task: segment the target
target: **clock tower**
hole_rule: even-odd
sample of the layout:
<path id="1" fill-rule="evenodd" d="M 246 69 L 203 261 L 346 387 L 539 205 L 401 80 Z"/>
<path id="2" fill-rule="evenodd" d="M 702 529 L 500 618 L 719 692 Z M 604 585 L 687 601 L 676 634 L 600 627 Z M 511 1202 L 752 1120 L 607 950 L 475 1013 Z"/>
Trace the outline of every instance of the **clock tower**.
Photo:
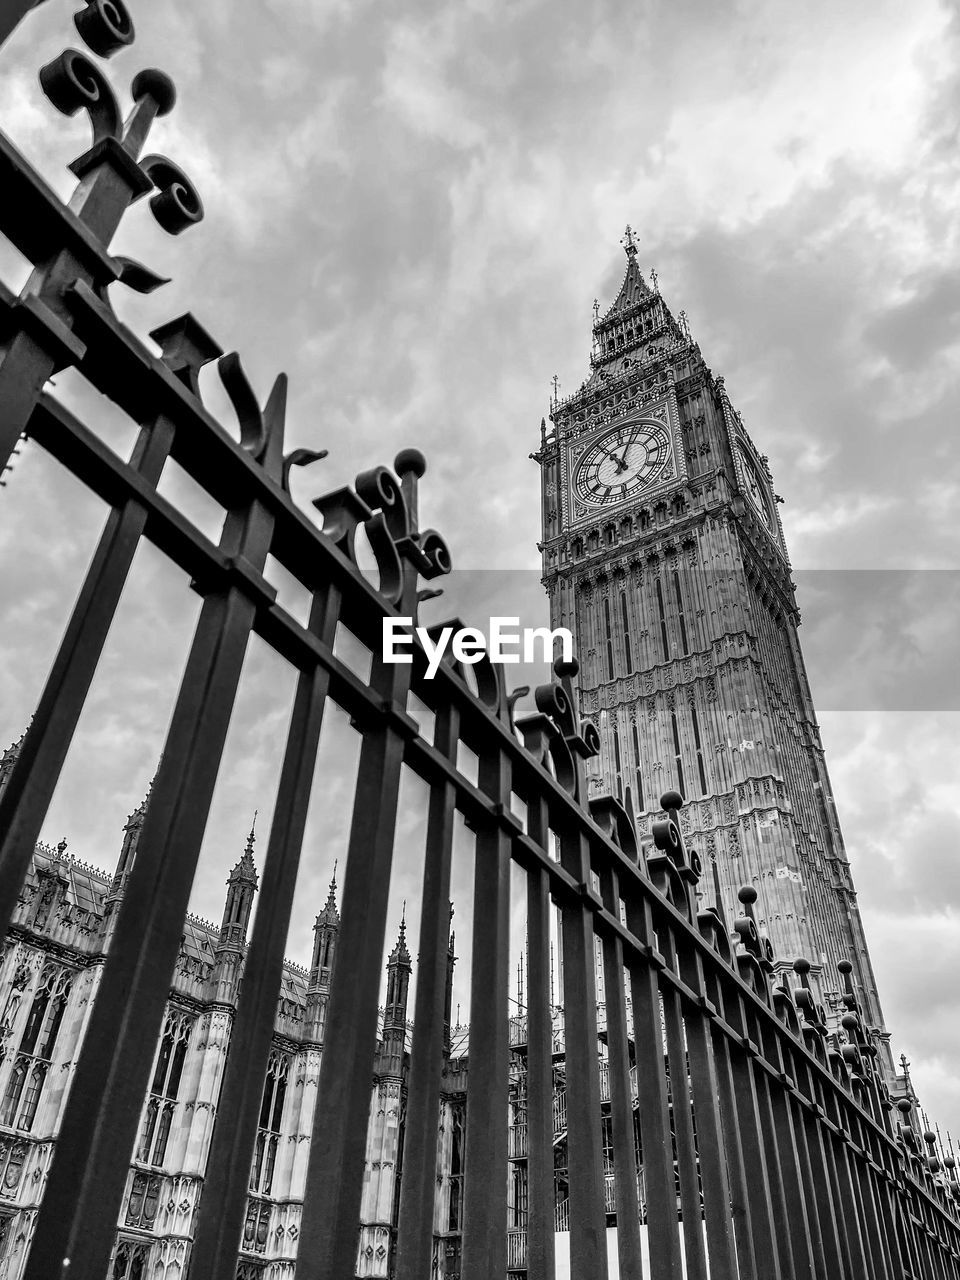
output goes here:
<path id="1" fill-rule="evenodd" d="M 834 804 L 798 637 L 799 614 L 770 470 L 690 333 L 682 312 L 675 319 L 659 292 L 654 276 L 648 285 L 638 266 L 634 235 L 626 228 L 626 272 L 617 298 L 603 315 L 595 302 L 589 377 L 570 398 L 554 399 L 536 458 L 542 471 L 543 569 L 553 627 L 567 626 L 576 638 L 582 713 L 596 722 L 603 744 L 590 781 L 592 791 L 617 795 L 644 833 L 666 789 L 677 788 L 685 798 L 681 824 L 705 863 L 704 887 L 712 898 L 712 866 L 716 867 L 728 920 L 738 913 L 737 890 L 745 884 L 756 888 L 758 921 L 771 940 L 779 968 L 802 956 L 811 963 L 810 982 L 834 1029 L 844 1009 L 837 963 L 848 958 L 868 1022 L 886 1038 L 876 987 Z"/>

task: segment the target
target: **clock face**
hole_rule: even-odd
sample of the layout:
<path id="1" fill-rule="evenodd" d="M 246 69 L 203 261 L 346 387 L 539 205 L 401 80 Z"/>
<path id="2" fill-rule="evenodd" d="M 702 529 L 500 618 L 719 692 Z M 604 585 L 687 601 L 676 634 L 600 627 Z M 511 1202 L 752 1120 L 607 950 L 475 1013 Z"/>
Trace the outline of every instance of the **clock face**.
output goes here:
<path id="1" fill-rule="evenodd" d="M 766 498 L 758 473 L 751 459 L 741 449 L 740 454 L 743 465 L 748 496 L 767 527 L 770 527 L 771 520 Z"/>
<path id="2" fill-rule="evenodd" d="M 658 422 L 639 420 L 620 424 L 591 442 L 577 461 L 573 476 L 573 492 L 581 502 L 595 506 L 618 504 L 632 497 L 656 481 L 670 457 L 669 439 L 666 431 Z"/>

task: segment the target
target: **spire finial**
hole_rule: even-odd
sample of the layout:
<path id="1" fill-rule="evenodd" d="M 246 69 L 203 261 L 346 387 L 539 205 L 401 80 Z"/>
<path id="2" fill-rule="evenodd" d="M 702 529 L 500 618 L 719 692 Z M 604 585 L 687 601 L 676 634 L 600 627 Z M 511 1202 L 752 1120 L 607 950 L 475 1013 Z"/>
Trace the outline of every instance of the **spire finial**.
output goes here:
<path id="1" fill-rule="evenodd" d="M 250 831 L 247 838 L 246 848 L 248 852 L 252 852 L 256 838 L 255 827 L 258 815 L 258 809 L 255 809 Z"/>
<path id="2" fill-rule="evenodd" d="M 402 905 L 402 909 L 400 927 L 399 933 L 401 942 L 405 941 L 405 932 L 406 928 L 405 917 L 405 912 L 406 902 L 404 898 Z"/>
<path id="3" fill-rule="evenodd" d="M 596 297 L 593 302 L 593 307 L 594 325 L 599 324 L 600 316 L 600 308 L 598 299 Z"/>
<path id="4" fill-rule="evenodd" d="M 628 258 L 632 258 L 636 256 L 637 248 L 632 227 L 628 223 L 621 243 Z"/>
<path id="5" fill-rule="evenodd" d="M 658 275 L 655 268 L 651 267 L 650 274 L 651 281 L 654 292 L 659 293 L 658 279 Z"/>

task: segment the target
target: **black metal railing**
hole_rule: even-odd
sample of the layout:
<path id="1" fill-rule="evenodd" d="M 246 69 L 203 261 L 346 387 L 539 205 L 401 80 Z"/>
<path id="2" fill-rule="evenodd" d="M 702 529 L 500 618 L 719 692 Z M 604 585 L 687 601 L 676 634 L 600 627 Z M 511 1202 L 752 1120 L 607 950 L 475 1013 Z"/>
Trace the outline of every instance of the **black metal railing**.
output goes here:
<path id="1" fill-rule="evenodd" d="M 679 834 L 680 796 L 665 794 L 651 857 L 640 856 L 631 820 L 613 797 L 586 798 L 583 762 L 599 750 L 596 730 L 575 712 L 575 663 L 556 665 L 557 682 L 536 689 L 536 713 L 518 719 L 500 669 L 485 660 L 473 668 L 477 692 L 452 660 L 430 681 L 418 645 L 411 666 L 380 661 L 383 617 L 417 615 L 421 583 L 450 569 L 444 540 L 418 525 L 417 490 L 426 464 L 414 449 L 318 500 L 322 532 L 292 502 L 288 472 L 323 455 L 284 448 L 285 376 L 260 408 L 240 365 L 188 314 L 152 332 L 159 353 L 117 320 L 109 290 L 156 288 L 161 278 L 108 248 L 126 208 L 146 194 L 162 228 L 177 234 L 203 217 L 199 195 L 172 160 L 141 154 L 153 119 L 174 107 L 173 83 L 157 70 L 136 75 L 126 122 L 99 62 L 74 49 L 41 70 L 41 88 L 60 111 L 89 113 L 93 145 L 73 163 L 77 193 L 64 205 L 5 137 L 0 138 L 0 228 L 35 268 L 21 295 L 0 292 L 0 467 L 26 434 L 108 504 L 111 513 L 0 804 L 0 930 L 7 929 L 137 549 L 145 538 L 186 573 L 204 600 L 102 978 L 82 1042 L 26 1264 L 28 1280 L 106 1276 L 200 849 L 248 641 L 254 634 L 296 667 L 298 679 L 245 973 L 194 1232 L 190 1273 L 194 1280 L 234 1280 L 248 1206 L 248 1183 L 324 708 L 332 699 L 363 731 L 296 1273 L 299 1280 L 338 1280 L 353 1275 L 401 769 L 410 767 L 430 788 L 395 1267 L 399 1280 L 431 1276 L 452 852 L 457 811 L 476 833 L 469 1068 L 461 1280 L 490 1280 L 523 1263 L 531 1280 L 555 1276 L 554 1070 L 549 948 L 551 904 L 561 910 L 570 1271 L 575 1278 L 607 1275 L 606 1216 L 615 1211 L 620 1278 L 640 1277 L 643 1255 L 655 1280 L 805 1280 L 960 1276 L 957 1179 L 926 1151 L 907 1102 L 892 1106 L 847 972 L 843 1044 L 834 1043 L 804 981 L 779 980 L 745 888 L 737 920 L 698 906 L 699 861 Z M 507 1227 L 508 1098 L 511 1044 L 507 962 L 512 865 L 524 876 L 527 929 L 526 1090 L 526 1222 L 523 1239 Z M 126 461 L 44 388 L 52 374 L 70 366 L 139 425 L 137 444 Z M 218 543 L 208 540 L 157 487 L 171 459 L 227 511 Z M 76 25 L 99 58 L 133 39 L 122 3 L 89 0 Z M 235 440 L 201 402 L 198 372 L 215 358 L 241 425 Z M 312 596 L 306 625 L 281 608 L 263 570 L 272 555 Z M 362 680 L 333 653 L 337 626 L 345 626 L 375 653 L 369 680 Z M 607 1056 L 601 1092 L 595 974 L 595 939 L 602 941 Z M 378 583 L 356 566 L 355 537 L 362 526 L 378 562 Z M 411 691 L 436 717 L 428 742 L 407 709 Z M 480 760 L 476 785 L 456 769 L 460 742 Z M 609 1105 L 612 1144 L 605 1167 L 601 1112 Z M 646 1205 L 638 1200 L 637 1127 Z"/>

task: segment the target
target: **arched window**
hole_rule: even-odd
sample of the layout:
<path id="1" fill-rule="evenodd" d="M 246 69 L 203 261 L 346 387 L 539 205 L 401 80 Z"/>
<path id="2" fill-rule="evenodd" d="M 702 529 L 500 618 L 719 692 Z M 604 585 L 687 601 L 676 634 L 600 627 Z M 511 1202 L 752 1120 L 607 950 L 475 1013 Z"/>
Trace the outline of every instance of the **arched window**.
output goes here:
<path id="1" fill-rule="evenodd" d="M 26 1131 L 31 1131 L 37 1113 L 43 1085 L 57 1040 L 71 989 L 72 972 L 49 963 L 44 969 L 26 1021 L 17 1058 L 7 1083 L 0 1112 L 0 1123 Z"/>
<path id="2" fill-rule="evenodd" d="M 192 1025 L 191 1019 L 177 1012 L 171 1012 L 167 1015 L 155 1066 L 150 1095 L 145 1106 L 136 1156 L 138 1161 L 156 1166 L 163 1165 L 172 1124 Z"/>
<path id="3" fill-rule="evenodd" d="M 250 1190 L 265 1195 L 271 1195 L 272 1185 L 280 1139 L 286 1088 L 290 1062 L 289 1056 L 275 1050 L 270 1056 L 262 1098 L 257 1140 L 250 1179 Z"/>
<path id="4" fill-rule="evenodd" d="M 159 1175 L 136 1172 L 134 1175 L 127 1207 L 126 1224 L 152 1231 L 159 1203 L 160 1181 Z"/>
<path id="5" fill-rule="evenodd" d="M 121 1238 L 118 1242 L 110 1280 L 146 1280 L 150 1246 L 145 1242 Z"/>
<path id="6" fill-rule="evenodd" d="M 23 1092 L 17 1124 L 18 1128 L 30 1132 L 37 1110 L 41 1092 L 47 1069 L 47 1064 L 37 1062 L 29 1072 Z"/>
<path id="7" fill-rule="evenodd" d="M 29 1059 L 20 1056 L 16 1062 L 8 1079 L 3 1101 L 2 1111 L 0 1111 L 0 1124 L 12 1126 L 18 1109 L 26 1078 L 29 1063 Z"/>

